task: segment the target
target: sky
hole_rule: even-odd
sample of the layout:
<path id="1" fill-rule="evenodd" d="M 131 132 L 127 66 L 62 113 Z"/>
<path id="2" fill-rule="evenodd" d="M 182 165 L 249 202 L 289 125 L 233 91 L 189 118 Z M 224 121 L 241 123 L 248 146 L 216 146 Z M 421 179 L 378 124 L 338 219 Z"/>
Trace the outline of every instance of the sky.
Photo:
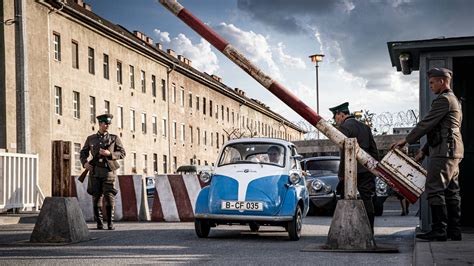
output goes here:
<path id="1" fill-rule="evenodd" d="M 333 117 L 328 108 L 347 101 L 351 111 L 366 110 L 376 114 L 404 112 L 410 110 L 418 110 L 419 102 L 418 71 L 405 76 L 392 67 L 386 42 L 469 36 L 474 36 L 474 1 L 468 0 L 266 0 L 180 0 L 183 6 L 227 40 L 268 75 L 290 90 L 316 111 L 316 75 L 315 66 L 308 57 L 313 54 L 325 54 L 323 61 L 319 63 L 319 115 L 328 120 Z M 223 55 L 155 0 L 86 0 L 92 7 L 92 11 L 102 17 L 131 31 L 136 30 L 143 32 L 155 41 L 163 44 L 164 49 L 170 48 L 192 60 L 192 66 L 203 72 L 220 76 L 228 87 L 244 89 L 247 96 L 264 102 L 274 111 L 295 123 L 304 120 Z"/>

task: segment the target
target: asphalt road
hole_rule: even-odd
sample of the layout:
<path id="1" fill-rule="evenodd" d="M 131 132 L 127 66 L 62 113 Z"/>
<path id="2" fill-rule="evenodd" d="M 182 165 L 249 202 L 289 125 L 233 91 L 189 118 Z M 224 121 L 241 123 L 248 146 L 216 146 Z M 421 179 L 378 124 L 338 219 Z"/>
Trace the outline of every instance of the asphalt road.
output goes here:
<path id="1" fill-rule="evenodd" d="M 385 265 L 410 265 L 412 261 L 414 229 L 419 220 L 414 215 L 418 206 L 412 206 L 409 216 L 400 216 L 398 201 L 390 198 L 386 203 L 384 215 L 376 218 L 375 239 L 378 244 L 388 244 L 399 249 L 399 253 L 353 253 L 331 252 L 301 252 L 307 247 L 314 245 L 324 245 L 331 222 L 331 217 L 325 216 L 305 217 L 302 238 L 298 241 L 289 241 L 286 233 L 282 227 L 261 227 L 261 232 L 253 233 L 245 226 L 220 226 L 211 230 L 210 238 L 200 239 L 194 234 L 194 223 L 117 223 L 117 230 L 113 231 L 101 230 L 90 230 L 92 240 L 75 244 L 56 245 L 32 244 L 27 242 L 35 224 L 0 225 L 0 265 L 61 264 L 157 264 L 167 263 L 174 264 L 179 263 L 229 265 L 256 264 L 272 265 L 295 264 L 309 264 L 340 265 L 346 264 Z M 89 224 L 90 229 L 94 228 L 94 224 Z"/>

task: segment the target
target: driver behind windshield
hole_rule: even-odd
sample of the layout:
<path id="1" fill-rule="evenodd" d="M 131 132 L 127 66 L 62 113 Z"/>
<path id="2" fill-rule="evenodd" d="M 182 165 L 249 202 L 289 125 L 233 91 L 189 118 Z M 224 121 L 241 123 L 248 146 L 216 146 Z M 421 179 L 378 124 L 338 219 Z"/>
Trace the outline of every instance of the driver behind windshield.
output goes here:
<path id="1" fill-rule="evenodd" d="M 273 163 L 278 164 L 280 163 L 280 159 L 281 153 L 280 148 L 276 146 L 271 146 L 267 151 L 268 159 L 269 157 L 269 162 Z"/>

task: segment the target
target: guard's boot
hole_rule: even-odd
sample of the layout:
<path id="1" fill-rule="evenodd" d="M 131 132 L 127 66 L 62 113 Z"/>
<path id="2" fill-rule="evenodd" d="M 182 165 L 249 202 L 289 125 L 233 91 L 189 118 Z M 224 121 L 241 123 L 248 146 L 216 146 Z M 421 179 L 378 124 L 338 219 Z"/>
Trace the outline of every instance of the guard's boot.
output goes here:
<path id="1" fill-rule="evenodd" d="M 429 232 L 415 235 L 417 238 L 425 240 L 434 241 L 447 241 L 447 234 L 446 230 L 447 220 L 447 211 L 445 205 L 432 205 L 430 206 L 432 217 L 432 226 L 431 224 L 432 230 Z"/>
<path id="2" fill-rule="evenodd" d="M 108 230 L 115 230 L 114 223 L 113 225 L 114 215 L 114 207 L 112 206 L 106 206 L 107 218 L 107 224 Z"/>
<path id="3" fill-rule="evenodd" d="M 459 204 L 455 203 L 456 204 L 451 204 L 447 205 L 448 218 L 447 233 L 447 238 L 452 240 L 455 241 L 461 241 L 462 237 L 460 225 L 461 213 L 461 209 Z"/>
<path id="4" fill-rule="evenodd" d="M 94 215 L 95 220 L 97 224 L 97 230 L 98 228 L 100 230 L 104 228 L 103 219 L 102 210 L 101 206 L 98 206 L 94 205 L 93 209 Z"/>
<path id="5" fill-rule="evenodd" d="M 368 213 L 368 217 L 372 232 L 374 235 L 374 226 L 375 214 L 373 213 Z"/>

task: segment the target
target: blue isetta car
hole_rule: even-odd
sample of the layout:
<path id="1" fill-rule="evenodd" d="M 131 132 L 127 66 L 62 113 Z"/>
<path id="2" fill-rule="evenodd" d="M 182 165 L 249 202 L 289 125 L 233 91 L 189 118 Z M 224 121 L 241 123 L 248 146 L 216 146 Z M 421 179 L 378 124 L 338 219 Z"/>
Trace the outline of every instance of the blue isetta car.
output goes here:
<path id="1" fill-rule="evenodd" d="M 231 140 L 223 146 L 213 174 L 205 173 L 200 174 L 201 181 L 209 184 L 201 190 L 196 201 L 195 214 L 195 229 L 197 236 L 202 238 L 208 236 L 211 228 L 218 225 L 245 224 L 249 225 L 251 231 L 256 232 L 263 225 L 281 226 L 285 228 L 291 240 L 297 240 L 301 237 L 302 220 L 308 212 L 309 200 L 309 195 L 301 168 L 300 161 L 302 157 L 298 155 L 294 144 L 280 139 L 264 138 L 252 138 Z"/>

